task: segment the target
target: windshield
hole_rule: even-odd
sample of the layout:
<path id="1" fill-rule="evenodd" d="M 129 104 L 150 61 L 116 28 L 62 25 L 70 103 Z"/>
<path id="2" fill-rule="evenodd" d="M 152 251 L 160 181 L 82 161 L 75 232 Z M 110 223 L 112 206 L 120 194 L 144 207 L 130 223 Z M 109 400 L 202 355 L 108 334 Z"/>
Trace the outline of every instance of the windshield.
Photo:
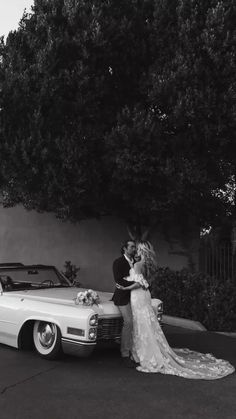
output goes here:
<path id="1" fill-rule="evenodd" d="M 2 287 L 3 291 L 11 291 L 32 289 L 36 289 L 58 287 L 69 287 L 70 284 L 64 276 L 58 271 L 54 268 L 25 267 L 24 268 L 10 269 L 10 268 L 0 272 L 0 280 Z"/>

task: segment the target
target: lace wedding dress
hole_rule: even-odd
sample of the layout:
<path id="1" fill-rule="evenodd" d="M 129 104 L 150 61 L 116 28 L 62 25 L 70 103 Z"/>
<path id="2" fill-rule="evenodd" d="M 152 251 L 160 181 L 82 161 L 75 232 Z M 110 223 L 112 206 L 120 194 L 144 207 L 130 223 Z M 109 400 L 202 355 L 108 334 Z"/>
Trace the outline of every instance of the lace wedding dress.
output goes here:
<path id="1" fill-rule="evenodd" d="M 131 290 L 131 305 L 133 317 L 133 350 L 132 352 L 134 360 L 140 364 L 137 368 L 138 371 L 149 373 L 155 373 L 170 374 L 192 379 L 202 379 L 211 380 L 221 378 L 227 376 L 235 371 L 234 367 L 227 361 L 220 359 L 216 359 L 213 355 L 200 353 L 186 349 L 171 349 L 160 326 L 151 304 L 151 296 L 149 290 L 140 288 Z M 136 274 L 134 268 L 131 268 L 128 280 L 140 283 L 144 288 L 148 286 L 147 282 L 144 278 L 142 274 Z"/>

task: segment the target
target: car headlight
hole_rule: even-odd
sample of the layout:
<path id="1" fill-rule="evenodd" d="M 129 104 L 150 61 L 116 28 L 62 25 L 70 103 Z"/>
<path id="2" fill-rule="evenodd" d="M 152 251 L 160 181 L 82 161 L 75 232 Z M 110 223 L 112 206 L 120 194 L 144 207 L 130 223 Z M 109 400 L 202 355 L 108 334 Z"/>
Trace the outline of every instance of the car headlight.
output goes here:
<path id="1" fill-rule="evenodd" d="M 89 325 L 92 326 L 97 326 L 98 322 L 98 316 L 99 315 L 95 314 L 91 316 L 89 321 Z"/>
<path id="2" fill-rule="evenodd" d="M 89 331 L 88 336 L 90 340 L 95 340 L 97 336 L 97 329 L 95 328 L 90 328 Z"/>
<path id="3" fill-rule="evenodd" d="M 163 303 L 160 303 L 158 306 L 158 313 L 162 312 L 161 313 L 164 311 L 163 310 Z"/>

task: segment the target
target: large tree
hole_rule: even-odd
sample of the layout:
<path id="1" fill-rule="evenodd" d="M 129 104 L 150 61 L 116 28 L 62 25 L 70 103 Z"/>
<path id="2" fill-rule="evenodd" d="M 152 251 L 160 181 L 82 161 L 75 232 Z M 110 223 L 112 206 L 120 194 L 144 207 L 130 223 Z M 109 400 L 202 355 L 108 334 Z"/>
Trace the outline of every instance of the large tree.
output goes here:
<path id="1" fill-rule="evenodd" d="M 27 208 L 54 212 L 61 218 L 74 220 L 106 214 L 115 214 L 137 224 L 149 224 L 158 218 L 164 220 L 182 216 L 184 221 L 187 214 L 193 215 L 201 227 L 225 213 L 226 207 L 224 197 L 214 192 L 226 185 L 234 170 L 234 162 L 232 158 L 235 121 L 234 82 L 235 66 L 234 31 L 235 6 L 233 1 L 143 0 L 36 0 L 31 14 L 25 14 L 17 31 L 11 33 L 1 44 L 0 76 L 1 80 L 1 180 L 4 205 L 13 205 L 20 202 Z"/>
<path id="2" fill-rule="evenodd" d="M 161 12 L 157 12 L 155 25 L 156 29 L 157 50 L 165 49 L 169 59 L 164 59 L 161 66 L 159 56 L 151 70 L 152 87 L 150 91 L 150 98 L 154 106 L 162 107 L 162 111 L 166 114 L 174 131 L 172 147 L 177 163 L 182 160 L 188 164 L 183 164 L 183 173 L 188 186 L 184 192 L 185 200 L 199 208 L 198 216 L 202 224 L 211 222 L 223 213 L 218 211 L 217 191 L 221 189 L 225 190 L 225 185 L 234 178 L 236 173 L 234 151 L 236 121 L 235 104 L 236 84 L 235 80 L 236 62 L 235 46 L 236 40 L 236 34 L 234 22 L 236 18 L 236 4 L 232 1 L 192 1 L 184 0 L 178 2 L 176 10 L 177 32 L 169 49 L 162 43 L 160 31 L 163 21 Z M 221 202 L 225 202 L 225 195 L 221 195 Z"/>
<path id="3" fill-rule="evenodd" d="M 103 166 L 104 144 L 104 135 L 112 129 L 118 114 L 125 105 L 133 107 L 136 101 L 142 101 L 143 93 L 139 90 L 140 76 L 149 67 L 148 41 L 148 29 L 145 23 L 153 9 L 151 1 L 143 3 L 142 7 L 127 0 L 119 2 L 44 0 L 36 0 L 32 14 L 23 16 L 19 29 L 8 36 L 6 44 L 2 44 L 2 58 L 1 67 L 2 83 L 1 110 L 2 152 L 4 156 L 3 174 L 5 181 L 4 194 L 5 202 L 11 204 L 22 202 L 26 207 L 55 211 L 57 215 L 66 218 L 78 219 L 106 212 L 103 203 L 103 196 L 105 173 Z"/>

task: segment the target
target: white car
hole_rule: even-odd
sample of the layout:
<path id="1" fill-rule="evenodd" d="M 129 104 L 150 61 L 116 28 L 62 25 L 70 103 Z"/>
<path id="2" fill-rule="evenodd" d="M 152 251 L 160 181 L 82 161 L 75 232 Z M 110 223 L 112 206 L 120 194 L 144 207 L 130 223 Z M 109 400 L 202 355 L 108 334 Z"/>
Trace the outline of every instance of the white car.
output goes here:
<path id="1" fill-rule="evenodd" d="M 49 359 L 57 358 L 62 352 L 79 356 L 89 356 L 101 341 L 119 341 L 122 325 L 122 318 L 119 310 L 111 300 L 113 293 L 97 291 L 100 302 L 91 306 L 79 305 L 75 302 L 78 292 L 86 290 L 72 286 L 65 276 L 53 266 L 33 265 L 28 266 L 16 263 L 0 265 L 0 343 L 21 349 L 34 347 L 40 356 Z M 153 299 L 153 304 L 157 317 L 161 321 L 163 305 L 159 299 Z"/>

